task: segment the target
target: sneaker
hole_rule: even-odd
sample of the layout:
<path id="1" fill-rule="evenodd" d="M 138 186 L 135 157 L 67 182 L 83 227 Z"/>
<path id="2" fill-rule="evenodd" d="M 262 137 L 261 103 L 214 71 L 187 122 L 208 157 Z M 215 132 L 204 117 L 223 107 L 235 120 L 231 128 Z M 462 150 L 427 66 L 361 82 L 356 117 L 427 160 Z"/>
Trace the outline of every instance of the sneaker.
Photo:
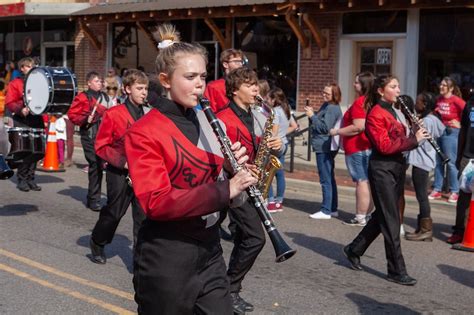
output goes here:
<path id="1" fill-rule="evenodd" d="M 276 203 L 274 202 L 268 202 L 267 208 L 269 213 L 273 213 L 278 212 L 278 210 L 276 206 Z"/>
<path id="2" fill-rule="evenodd" d="M 461 243 L 463 240 L 463 235 L 457 234 L 453 234 L 445 241 L 450 244 L 454 244 Z"/>
<path id="3" fill-rule="evenodd" d="M 349 219 L 342 222 L 343 224 L 351 226 L 360 226 L 362 227 L 366 225 L 366 220 L 360 220 L 362 221 L 357 220 L 354 216 L 354 218 Z"/>
<path id="4" fill-rule="evenodd" d="M 332 216 L 330 217 L 335 217 L 335 218 L 339 216 L 337 209 L 336 211 L 332 211 L 330 215 Z"/>
<path id="5" fill-rule="evenodd" d="M 437 199 L 441 199 L 442 197 L 442 196 L 441 192 L 434 190 L 429 194 L 428 199 L 433 200 Z"/>
<path id="6" fill-rule="evenodd" d="M 405 225 L 401 224 L 400 229 L 400 236 L 405 236 L 405 233 L 404 226 Z"/>
<path id="7" fill-rule="evenodd" d="M 331 214 L 327 214 L 321 211 L 319 211 L 314 213 L 308 216 L 311 218 L 314 219 L 331 219 L 332 215 Z"/>
<path id="8" fill-rule="evenodd" d="M 451 193 L 448 199 L 448 202 L 451 203 L 457 203 L 459 195 L 457 194 L 459 193 Z"/>

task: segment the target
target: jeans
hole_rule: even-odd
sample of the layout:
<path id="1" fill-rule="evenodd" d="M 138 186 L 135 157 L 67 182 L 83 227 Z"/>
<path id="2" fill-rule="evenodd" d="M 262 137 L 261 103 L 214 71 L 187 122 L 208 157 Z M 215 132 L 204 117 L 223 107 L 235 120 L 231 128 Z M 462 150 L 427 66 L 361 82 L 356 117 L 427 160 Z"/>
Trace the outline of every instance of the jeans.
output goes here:
<path id="1" fill-rule="evenodd" d="M 287 153 L 288 144 L 286 144 L 285 143 L 283 152 L 278 158 L 282 166 L 282 168 L 275 172 L 276 181 L 277 193 L 276 198 L 274 195 L 272 186 L 270 186 L 269 193 L 269 201 L 274 201 L 279 203 L 283 203 L 285 188 L 286 188 L 285 173 L 284 167 L 285 157 L 286 151 Z"/>
<path id="2" fill-rule="evenodd" d="M 457 149 L 458 141 L 459 129 L 455 128 L 449 128 L 447 133 L 446 129 L 442 136 L 438 138 L 438 143 L 442 151 L 447 155 L 450 160 L 447 165 L 448 178 L 449 184 L 449 188 L 450 192 L 455 193 L 459 193 L 458 171 L 455 165 L 455 163 L 457 156 Z M 434 190 L 440 192 L 442 189 L 444 174 L 444 167 L 440 159 L 438 155 L 435 170 Z"/>
<path id="3" fill-rule="evenodd" d="M 337 185 L 336 185 L 334 169 L 335 165 L 335 157 L 338 151 L 334 151 L 326 153 L 321 153 L 317 152 L 316 155 L 317 169 L 319 174 L 323 197 L 321 205 L 321 211 L 327 214 L 337 211 L 338 202 Z"/>

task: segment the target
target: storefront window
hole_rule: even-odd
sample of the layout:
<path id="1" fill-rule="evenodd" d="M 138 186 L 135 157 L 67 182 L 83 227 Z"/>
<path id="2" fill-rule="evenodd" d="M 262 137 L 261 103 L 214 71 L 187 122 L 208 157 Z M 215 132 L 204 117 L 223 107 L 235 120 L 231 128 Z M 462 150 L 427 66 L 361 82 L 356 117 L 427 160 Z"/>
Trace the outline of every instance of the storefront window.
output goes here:
<path id="1" fill-rule="evenodd" d="M 474 84 L 474 42 L 472 39 L 472 29 L 474 29 L 474 9 L 445 9 L 443 10 L 421 10 L 420 15 L 419 76 L 419 82 L 418 87 L 419 91 L 427 90 L 435 93 L 439 93 L 439 86 L 440 82 L 444 76 L 449 76 L 453 78 L 460 87 L 464 99 L 468 99 L 473 94 Z"/>
<path id="2" fill-rule="evenodd" d="M 74 41 L 75 27 L 75 22 L 68 19 L 45 19 L 44 22 L 44 42 L 55 42 Z"/>
<path id="3" fill-rule="evenodd" d="M 254 18 L 236 18 L 235 24 L 236 26 L 235 47 L 243 50 L 249 60 L 249 66 L 257 71 L 259 79 L 264 79 L 268 81 L 272 87 L 276 86 L 282 89 L 285 93 L 290 102 L 291 106 L 295 107 L 296 95 L 298 41 L 288 24 L 283 17 L 256 17 Z"/>
<path id="4" fill-rule="evenodd" d="M 13 42 L 14 57 L 15 61 L 17 61 L 25 57 L 32 57 L 39 60 L 40 53 L 41 47 L 41 22 L 38 18 L 37 20 L 29 19 L 28 20 L 24 19 L 25 20 L 18 20 L 14 21 L 14 34 L 9 34 L 14 37 Z"/>

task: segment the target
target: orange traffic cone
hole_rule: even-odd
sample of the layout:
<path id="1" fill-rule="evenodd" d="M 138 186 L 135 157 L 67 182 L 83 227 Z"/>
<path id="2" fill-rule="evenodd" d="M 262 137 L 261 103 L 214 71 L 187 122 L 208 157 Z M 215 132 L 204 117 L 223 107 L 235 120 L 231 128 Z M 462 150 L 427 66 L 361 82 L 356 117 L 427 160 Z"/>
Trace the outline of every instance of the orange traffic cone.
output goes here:
<path id="1" fill-rule="evenodd" d="M 64 168 L 59 168 L 58 146 L 57 144 L 55 124 L 56 118 L 53 114 L 50 119 L 48 135 L 47 138 L 46 153 L 44 158 L 42 167 L 37 170 L 48 172 L 65 172 Z"/>
<path id="2" fill-rule="evenodd" d="M 452 249 L 474 252 L 474 201 L 472 198 L 471 200 L 468 219 L 465 230 L 463 238 L 463 242 L 459 244 L 453 244 Z"/>

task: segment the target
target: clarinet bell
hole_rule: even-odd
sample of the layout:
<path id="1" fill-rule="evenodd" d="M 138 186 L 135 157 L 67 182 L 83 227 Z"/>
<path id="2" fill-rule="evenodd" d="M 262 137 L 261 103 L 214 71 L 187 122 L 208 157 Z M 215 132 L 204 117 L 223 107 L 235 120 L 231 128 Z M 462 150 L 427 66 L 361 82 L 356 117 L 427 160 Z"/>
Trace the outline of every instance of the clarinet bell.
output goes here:
<path id="1" fill-rule="evenodd" d="M 4 155 L 0 155 L 0 180 L 3 180 L 11 178 L 14 174 L 13 170 L 10 169 L 3 156 Z"/>

